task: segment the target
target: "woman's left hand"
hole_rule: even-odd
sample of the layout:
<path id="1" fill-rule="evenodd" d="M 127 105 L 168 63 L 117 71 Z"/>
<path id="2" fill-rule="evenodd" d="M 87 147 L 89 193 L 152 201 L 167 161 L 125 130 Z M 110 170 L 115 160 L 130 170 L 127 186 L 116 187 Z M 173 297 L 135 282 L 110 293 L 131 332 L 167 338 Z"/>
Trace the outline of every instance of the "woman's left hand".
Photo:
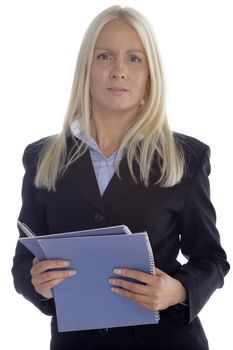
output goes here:
<path id="1" fill-rule="evenodd" d="M 186 301 L 187 297 L 187 293 L 181 282 L 162 271 L 156 268 L 156 274 L 152 275 L 138 271 L 122 268 L 118 269 L 115 269 L 114 272 L 119 277 L 110 279 L 109 282 L 112 286 L 112 291 L 122 296 L 126 297 L 134 302 L 154 311 L 162 310 L 167 308 L 170 306 L 181 303 Z M 119 278 L 120 276 L 132 278 L 144 283 L 145 284 L 141 284 L 127 281 Z"/>

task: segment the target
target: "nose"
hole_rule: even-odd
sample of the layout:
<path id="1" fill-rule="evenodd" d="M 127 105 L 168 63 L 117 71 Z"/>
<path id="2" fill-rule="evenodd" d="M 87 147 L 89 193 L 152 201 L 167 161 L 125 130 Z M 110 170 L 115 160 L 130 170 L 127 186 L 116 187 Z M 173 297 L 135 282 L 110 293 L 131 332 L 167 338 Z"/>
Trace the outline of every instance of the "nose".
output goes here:
<path id="1" fill-rule="evenodd" d="M 111 78 L 120 79 L 125 79 L 126 77 L 126 72 L 123 62 L 119 60 L 116 60 L 114 63 L 114 64 L 110 73 Z"/>

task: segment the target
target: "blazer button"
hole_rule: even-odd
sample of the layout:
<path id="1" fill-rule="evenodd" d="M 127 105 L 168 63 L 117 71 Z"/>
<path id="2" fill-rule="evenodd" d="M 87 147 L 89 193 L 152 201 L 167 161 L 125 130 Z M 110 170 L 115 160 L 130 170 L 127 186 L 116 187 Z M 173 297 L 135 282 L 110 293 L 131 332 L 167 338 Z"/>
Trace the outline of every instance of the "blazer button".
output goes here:
<path id="1" fill-rule="evenodd" d="M 97 212 L 96 211 L 94 218 L 95 222 L 102 222 L 104 220 L 104 216 L 101 214 Z"/>
<path id="2" fill-rule="evenodd" d="M 105 329 L 99 329 L 99 332 L 101 336 L 107 336 L 108 334 L 108 328 L 103 328 Z"/>

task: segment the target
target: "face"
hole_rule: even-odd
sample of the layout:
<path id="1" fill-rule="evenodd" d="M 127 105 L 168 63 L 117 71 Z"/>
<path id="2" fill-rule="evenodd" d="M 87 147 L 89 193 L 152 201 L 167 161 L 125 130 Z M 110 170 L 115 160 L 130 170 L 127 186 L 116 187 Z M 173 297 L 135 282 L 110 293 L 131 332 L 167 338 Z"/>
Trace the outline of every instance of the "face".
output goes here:
<path id="1" fill-rule="evenodd" d="M 92 111 L 105 113 L 129 111 L 136 114 L 141 101 L 144 97 L 146 88 L 148 83 L 149 69 L 145 52 L 138 34 L 131 26 L 121 21 L 113 21 L 106 24 L 100 33 L 96 42 L 91 69 L 90 82 L 90 90 L 92 105 Z"/>

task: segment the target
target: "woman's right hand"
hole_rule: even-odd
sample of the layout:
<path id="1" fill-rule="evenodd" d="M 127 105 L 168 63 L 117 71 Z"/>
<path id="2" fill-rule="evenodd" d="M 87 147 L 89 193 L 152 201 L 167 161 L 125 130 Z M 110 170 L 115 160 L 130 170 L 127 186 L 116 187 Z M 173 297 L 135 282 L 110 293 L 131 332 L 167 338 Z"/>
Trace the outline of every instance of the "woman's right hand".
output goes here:
<path id="1" fill-rule="evenodd" d="M 49 299 L 53 298 L 52 288 L 56 286 L 62 282 L 67 278 L 75 275 L 77 271 L 73 270 L 68 270 L 64 269 L 70 265 L 69 261 L 61 260 L 47 260 L 39 261 L 35 257 L 33 260 L 33 265 L 30 271 L 31 273 L 31 281 L 37 293 L 41 294 L 44 298 Z M 55 269 L 57 270 L 50 270 Z M 61 268 L 61 270 L 58 269 Z"/>

